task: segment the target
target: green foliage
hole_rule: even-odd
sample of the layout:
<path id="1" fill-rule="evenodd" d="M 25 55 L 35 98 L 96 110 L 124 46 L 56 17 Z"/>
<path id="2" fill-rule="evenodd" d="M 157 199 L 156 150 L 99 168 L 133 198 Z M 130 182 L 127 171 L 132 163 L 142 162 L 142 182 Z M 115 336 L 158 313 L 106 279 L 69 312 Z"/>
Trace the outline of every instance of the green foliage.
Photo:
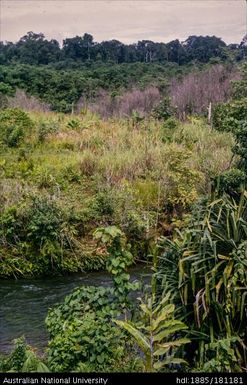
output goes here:
<path id="1" fill-rule="evenodd" d="M 240 159 L 237 166 L 246 173 L 247 169 L 247 108 L 246 87 L 247 71 L 247 67 L 246 62 L 242 69 L 243 76 L 241 80 L 235 83 L 235 92 L 234 94 L 236 99 L 229 103 L 219 105 L 215 110 L 213 116 L 213 124 L 216 129 L 221 130 L 229 131 L 233 132 L 235 140 L 235 145 L 232 150 L 234 155 L 238 155 Z"/>
<path id="2" fill-rule="evenodd" d="M 86 33 L 82 36 L 77 36 L 65 39 L 60 49 L 59 44 L 55 39 L 48 41 L 42 33 L 37 34 L 33 32 L 29 32 L 16 43 L 9 42 L 5 43 L 0 42 L 0 63 L 9 64 L 13 62 L 24 63 L 35 65 L 44 65 L 51 64 L 59 69 L 70 68 L 76 68 L 83 65 L 89 67 L 94 63 L 98 64 L 103 62 L 108 64 L 119 63 L 132 63 L 141 62 L 154 64 L 158 62 L 172 64 L 168 62 L 174 62 L 179 65 L 188 63 L 194 61 L 205 63 L 215 60 L 226 60 L 230 54 L 240 57 L 244 56 L 244 48 L 236 46 L 234 50 L 227 47 L 225 43 L 219 38 L 215 36 L 189 36 L 183 44 L 177 39 L 166 44 L 145 40 L 130 44 L 124 44 L 116 40 L 104 41 L 100 43 L 94 41 L 93 35 Z"/>
<path id="3" fill-rule="evenodd" d="M 52 66 L 39 66 L 19 63 L 6 66 L 1 66 L 1 75 L 2 83 L 14 90 L 19 89 L 25 90 L 29 94 L 38 98 L 48 104 L 52 110 L 68 113 L 71 113 L 81 97 L 91 100 L 96 97 L 99 91 L 103 89 L 110 92 L 118 93 L 134 85 L 145 87 L 151 83 L 155 83 L 157 78 L 161 81 L 167 82 L 167 76 L 172 76 L 176 74 L 177 70 L 176 65 L 171 64 L 170 66 L 153 63 L 151 67 L 146 63 L 129 63 L 117 64 L 113 63 L 110 65 L 102 63 L 89 66 L 85 66 L 77 62 L 72 68 L 68 64 L 64 69 L 59 68 L 59 64 Z M 185 73 L 188 70 L 184 69 Z"/>
<path id="4" fill-rule="evenodd" d="M 240 129 L 242 124 L 246 121 L 247 113 L 247 97 L 239 100 L 234 101 L 224 104 L 220 104 L 215 107 L 213 111 L 212 120 L 213 125 L 215 129 L 222 131 L 229 131 L 235 133 L 239 129 Z"/>
<path id="5" fill-rule="evenodd" d="M 28 275 L 33 271 L 34 274 L 47 274 L 64 270 L 71 271 L 77 271 L 83 263 L 74 254 L 77 248 L 75 240 L 76 231 L 74 226 L 70 223 L 70 219 L 67 213 L 57 206 L 56 203 L 46 197 L 39 197 L 33 196 L 27 206 L 22 201 L 19 205 L 9 207 L 1 213 L 0 222 L 0 245 L 4 251 L 0 268 L 0 275 Z"/>
<path id="6" fill-rule="evenodd" d="M 239 169 L 233 168 L 229 170 L 222 173 L 217 177 L 215 178 L 214 183 L 214 188 L 221 192 L 225 192 L 229 194 L 236 192 L 240 192 L 245 188 L 246 180 L 246 176 L 245 172 Z"/>
<path id="7" fill-rule="evenodd" d="M 27 113 L 19 109 L 5 109 L 0 112 L 0 141 L 7 146 L 12 147 L 16 147 L 20 145 L 20 144 L 29 133 L 33 126 L 33 122 L 29 117 Z"/>
<path id="8" fill-rule="evenodd" d="M 102 217 L 103 216 L 112 216 L 114 213 L 115 205 L 116 203 L 114 198 L 115 198 L 112 193 L 109 189 L 106 189 L 106 190 L 98 192 L 92 204 L 92 208 L 95 212 L 98 215 Z"/>
<path id="9" fill-rule="evenodd" d="M 38 139 L 37 137 L 39 143 L 43 143 L 48 135 L 54 133 L 56 133 L 58 130 L 58 124 L 57 126 L 56 122 L 49 122 L 41 121 L 38 126 L 37 135 Z"/>
<path id="10" fill-rule="evenodd" d="M 191 341 L 186 338 L 180 338 L 181 332 L 188 327 L 182 322 L 174 319 L 175 306 L 170 302 L 171 300 L 170 293 L 168 293 L 162 297 L 158 303 L 153 303 L 152 297 L 147 298 L 147 303 L 142 302 L 140 306 L 141 310 L 141 321 L 135 324 L 128 321 L 115 320 L 116 324 L 128 332 L 141 350 L 144 356 L 144 370 L 148 372 L 158 371 L 167 366 L 186 364 L 185 360 L 175 356 L 177 349 Z"/>
<path id="11" fill-rule="evenodd" d="M 139 287 L 137 283 L 130 283 L 130 276 L 127 272 L 127 268 L 133 263 L 133 257 L 130 251 L 129 252 L 130 246 L 126 242 L 125 236 L 123 232 L 115 226 L 110 226 L 105 228 L 99 228 L 95 231 L 94 236 L 98 240 L 105 244 L 107 248 L 108 256 L 106 264 L 106 267 L 109 272 L 112 275 L 115 289 L 115 292 L 122 307 L 126 307 L 129 303 L 128 296 L 131 290 L 135 290 Z"/>
<path id="12" fill-rule="evenodd" d="M 63 219 L 61 210 L 51 201 L 34 197 L 31 207 L 27 210 L 26 215 L 28 217 L 27 230 L 27 238 L 31 241 L 33 246 L 39 248 L 48 240 L 52 240 L 57 241 L 61 234 L 62 228 L 62 223 Z"/>
<path id="13" fill-rule="evenodd" d="M 236 337 L 220 339 L 212 343 L 205 345 L 204 353 L 205 355 L 203 358 L 204 365 L 200 369 L 204 372 L 236 372 L 241 372 L 241 368 L 239 365 L 239 358 L 236 354 L 236 349 L 234 349 L 239 342 L 242 343 L 240 339 Z"/>
<path id="14" fill-rule="evenodd" d="M 197 36 L 193 35 L 188 37 L 185 42 L 185 46 L 187 54 L 190 59 L 196 60 L 204 62 L 208 62 L 212 58 L 226 58 L 225 43 L 219 38 L 215 36 Z"/>
<path id="15" fill-rule="evenodd" d="M 68 127 L 68 128 L 72 129 L 76 131 L 76 130 L 80 129 L 80 120 L 76 119 L 70 119 L 67 125 Z"/>
<path id="16" fill-rule="evenodd" d="M 15 346 L 11 354 L 7 356 L 2 358 L 0 365 L 0 370 L 3 372 L 18 372 L 16 373 L 25 372 L 23 373 L 30 372 L 49 372 L 49 369 L 41 359 L 41 358 L 37 356 L 30 346 L 26 344 L 24 336 L 14 340 Z"/>
<path id="17" fill-rule="evenodd" d="M 64 304 L 57 307 L 50 311 L 46 320 L 46 324 L 51 337 L 48 350 L 48 363 L 52 370 L 59 371 L 73 370 L 96 371 L 102 371 L 121 370 L 120 364 L 124 359 L 126 346 L 126 340 L 124 334 L 113 325 L 112 318 L 118 316 L 120 309 L 125 308 L 129 303 L 127 297 L 130 291 L 136 288 L 136 285 L 130 284 L 129 279 L 130 278 L 126 271 L 127 267 L 132 263 L 132 256 L 126 249 L 126 245 L 124 235 L 117 227 L 113 226 L 96 230 L 95 237 L 107 246 L 108 253 L 110 254 L 107 261 L 107 270 L 112 274 L 114 283 L 114 288 L 92 287 L 86 287 L 75 290 L 70 296 L 66 297 Z M 127 360 L 126 365 L 133 365 Z"/>
<path id="18" fill-rule="evenodd" d="M 197 198 L 197 191 L 196 187 L 200 179 L 202 179 L 202 176 L 200 172 L 192 170 L 189 165 L 188 162 L 191 156 L 191 151 L 185 151 L 174 145 L 170 149 L 170 150 L 167 154 L 166 160 L 170 170 L 166 173 L 169 179 L 169 183 L 170 187 L 167 196 L 167 207 L 171 206 L 171 207 L 179 212 L 181 208 L 185 208 L 192 204 Z"/>
<path id="19" fill-rule="evenodd" d="M 153 115 L 156 119 L 163 120 L 167 120 L 171 118 L 175 113 L 175 111 L 174 107 L 171 106 L 171 102 L 169 98 L 167 97 L 165 97 L 153 110 Z M 169 123 L 168 124 L 169 126 Z"/>
<path id="20" fill-rule="evenodd" d="M 246 191 L 239 197 L 235 198 L 225 195 L 207 204 L 197 208 L 187 228 L 176 237 L 172 243 L 164 241 L 163 245 L 165 252 L 164 259 L 160 260 L 159 274 L 162 274 L 163 268 L 165 276 L 169 274 L 167 262 L 167 250 L 176 250 L 176 265 L 178 269 L 178 285 L 172 289 L 179 293 L 176 297 L 185 320 L 192 328 L 198 337 L 194 341 L 197 351 L 197 357 L 200 368 L 204 363 L 204 359 L 208 360 L 205 344 L 211 347 L 219 340 L 236 338 L 237 343 L 233 345 L 234 355 L 238 361 L 229 359 L 228 363 L 224 363 L 225 367 L 229 367 L 233 370 L 237 367 L 246 365 L 245 358 L 245 347 L 243 343 L 246 337 L 246 318 L 245 311 L 247 294 L 246 289 L 246 268 L 247 200 Z"/>
<path id="21" fill-rule="evenodd" d="M 92 234 L 95 228 L 116 225 L 125 233 L 127 240 L 126 250 L 131 252 L 135 261 L 147 259 L 155 237 L 165 231 L 170 233 L 173 227 L 171 215 L 181 218 L 200 193 L 208 190 L 211 175 L 224 169 L 230 160 L 231 135 L 209 131 L 207 125 L 198 118 L 176 129 L 163 128 L 169 120 L 162 122 L 149 118 L 145 119 L 136 130 L 130 130 L 129 121 L 117 119 L 104 121 L 90 114 L 70 117 L 58 113 L 28 113 L 35 125 L 30 134 L 21 144 L 20 148 L 8 148 L 4 145 L 0 146 L 0 247 L 1 259 L 0 270 L 2 276 L 22 276 L 42 274 L 57 274 L 92 269 L 105 268 L 107 248 L 97 246 Z M 76 118 L 85 129 L 72 130 L 68 128 L 68 122 Z M 162 137 L 168 133 L 170 139 L 163 142 Z"/>
<path id="22" fill-rule="evenodd" d="M 235 137 L 236 143 L 234 147 L 233 148 L 233 153 L 238 155 L 240 158 L 239 165 L 238 163 L 239 168 L 243 170 L 246 174 L 247 172 L 247 121 L 243 122 L 235 133 Z M 246 115 L 246 120 L 247 118 L 247 113 Z"/>
<path id="23" fill-rule="evenodd" d="M 169 117 L 171 118 L 167 118 L 164 124 L 164 128 L 168 128 L 170 130 L 175 130 L 178 126 L 178 122 L 179 124 L 178 120 L 177 120 L 173 117 Z"/>
<path id="24" fill-rule="evenodd" d="M 13 90 L 9 85 L 2 82 L 0 82 L 0 95 L 7 95 L 12 96 L 14 92 L 13 91 Z"/>
<path id="25" fill-rule="evenodd" d="M 240 99 L 247 98 L 247 61 L 245 61 L 241 69 L 241 79 L 238 81 L 234 82 L 234 99 Z"/>
<path id="26" fill-rule="evenodd" d="M 0 108 L 4 108 L 7 107 L 8 103 L 8 97 L 6 96 L 12 96 L 14 90 L 13 90 L 11 86 L 0 81 Z"/>
<path id="27" fill-rule="evenodd" d="M 53 371 L 78 371 L 83 369 L 83 371 L 114 371 L 123 370 L 123 361 L 126 361 L 125 338 L 123 333 L 114 326 L 111 319 L 118 314 L 119 310 L 114 293 L 114 289 L 110 288 L 96 287 L 83 287 L 77 289 L 70 295 L 66 297 L 64 303 L 50 310 L 46 320 L 46 324 L 51 338 L 48 348 L 48 363 Z"/>

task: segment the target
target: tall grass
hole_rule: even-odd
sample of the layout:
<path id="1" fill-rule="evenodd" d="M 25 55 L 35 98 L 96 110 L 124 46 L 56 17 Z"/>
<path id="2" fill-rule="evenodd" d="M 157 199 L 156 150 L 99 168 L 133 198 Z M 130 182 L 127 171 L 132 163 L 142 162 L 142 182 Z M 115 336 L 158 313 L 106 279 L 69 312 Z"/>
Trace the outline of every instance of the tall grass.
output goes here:
<path id="1" fill-rule="evenodd" d="M 46 197 L 68 213 L 74 228 L 73 242 L 78 242 L 78 250 L 86 249 L 89 244 L 91 262 L 97 254 L 97 247 L 91 243 L 93 230 L 99 226 L 113 224 L 120 226 L 125 232 L 135 249 L 135 255 L 142 257 L 148 253 L 147 245 L 150 240 L 169 230 L 172 218 L 186 213 L 192 203 L 201 195 L 210 191 L 210 178 L 230 166 L 231 157 L 232 137 L 230 133 L 214 132 L 202 119 L 192 119 L 185 124 L 179 124 L 174 128 L 154 119 L 143 119 L 133 125 L 132 118 L 126 119 L 113 118 L 106 121 L 93 114 L 83 114 L 76 116 L 66 116 L 47 112 L 43 113 L 29 113 L 34 123 L 34 128 L 20 148 L 12 149 L 6 147 L 1 149 L 0 173 L 1 177 L 0 189 L 1 209 L 3 213 L 14 205 L 19 211 L 19 206 L 28 207 L 31 197 L 36 196 Z"/>

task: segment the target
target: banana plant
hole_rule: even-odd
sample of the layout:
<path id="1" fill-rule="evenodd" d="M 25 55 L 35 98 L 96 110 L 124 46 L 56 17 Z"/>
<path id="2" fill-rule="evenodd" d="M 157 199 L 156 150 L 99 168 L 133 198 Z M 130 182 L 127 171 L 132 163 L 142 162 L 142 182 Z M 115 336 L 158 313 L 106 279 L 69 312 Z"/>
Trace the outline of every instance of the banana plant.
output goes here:
<path id="1" fill-rule="evenodd" d="M 157 303 L 153 303 L 153 296 L 148 298 L 145 304 L 141 299 L 140 309 L 142 316 L 142 322 L 134 324 L 129 321 L 115 320 L 115 323 L 128 332 L 132 337 L 142 352 L 144 357 L 144 367 L 146 372 L 152 372 L 161 370 L 164 366 L 187 364 L 187 363 L 184 359 L 176 357 L 176 353 L 179 348 L 190 342 L 189 338 L 181 337 L 181 332 L 187 329 L 187 326 L 181 321 L 174 319 L 175 306 L 170 301 L 170 291 Z"/>

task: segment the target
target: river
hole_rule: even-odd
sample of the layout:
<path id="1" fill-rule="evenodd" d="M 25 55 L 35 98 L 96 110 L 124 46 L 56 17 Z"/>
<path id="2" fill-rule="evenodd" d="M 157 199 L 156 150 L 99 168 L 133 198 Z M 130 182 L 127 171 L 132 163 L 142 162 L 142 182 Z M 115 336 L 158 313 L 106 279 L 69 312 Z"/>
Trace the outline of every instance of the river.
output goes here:
<path id="1" fill-rule="evenodd" d="M 12 340 L 25 334 L 27 342 L 39 351 L 43 351 L 47 343 L 48 339 L 44 321 L 47 314 L 48 309 L 57 303 L 61 302 L 67 294 L 68 294 L 76 287 L 85 285 L 102 286 L 109 286 L 113 284 L 110 275 L 106 272 L 92 272 L 90 273 L 82 273 L 74 275 L 59 277 L 49 277 L 37 279 L 1 280 L 0 283 L 0 353 L 8 353 L 13 346 Z M 150 270 L 142 266 L 136 266 L 130 270 L 131 280 L 141 279 L 141 277 L 146 277 L 150 274 Z"/>

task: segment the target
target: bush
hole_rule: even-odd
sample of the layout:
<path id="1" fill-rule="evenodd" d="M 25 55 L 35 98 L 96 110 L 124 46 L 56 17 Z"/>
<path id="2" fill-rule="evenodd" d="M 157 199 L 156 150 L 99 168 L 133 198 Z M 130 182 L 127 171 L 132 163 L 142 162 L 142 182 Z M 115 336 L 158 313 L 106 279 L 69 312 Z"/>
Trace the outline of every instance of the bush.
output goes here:
<path id="1" fill-rule="evenodd" d="M 234 82 L 234 98 L 237 99 L 247 98 L 247 62 L 245 61 L 241 70 L 241 79 L 238 81 Z"/>
<path id="2" fill-rule="evenodd" d="M 246 121 L 247 113 L 247 98 L 243 98 L 243 99 L 224 104 L 219 104 L 213 109 L 212 122 L 214 128 L 220 131 L 226 131 L 235 133 L 240 127 L 241 129 L 241 124 Z"/>
<path id="3" fill-rule="evenodd" d="M 167 119 L 164 124 L 164 127 L 168 128 L 170 130 L 175 130 L 178 126 L 178 122 L 179 124 L 178 120 L 173 117 L 171 117 Z"/>
<path id="4" fill-rule="evenodd" d="M 75 119 L 70 119 L 67 124 L 67 127 L 71 129 L 76 131 L 80 129 L 80 121 L 81 120 L 77 119 L 73 118 Z"/>
<path id="5" fill-rule="evenodd" d="M 98 192 L 93 202 L 92 203 L 92 209 L 94 213 L 100 217 L 98 218 L 102 218 L 102 216 L 106 216 L 111 217 L 114 213 L 116 204 L 115 199 L 116 198 L 113 194 L 109 189 L 105 189 L 105 190 Z"/>
<path id="6" fill-rule="evenodd" d="M 0 368 L 1 372 L 48 372 L 49 370 L 46 365 L 42 362 L 41 358 L 38 357 L 30 346 L 26 344 L 25 337 L 21 337 L 13 341 L 15 345 L 11 354 L 6 357 L 3 357 L 0 361 Z"/>
<path id="7" fill-rule="evenodd" d="M 215 179 L 213 183 L 214 184 L 214 188 L 216 188 L 221 192 L 225 192 L 229 194 L 230 194 L 237 191 L 240 192 L 244 187 L 246 183 L 246 175 L 244 171 L 235 168 L 230 170 L 226 171 L 221 174 L 216 178 Z"/>
<path id="8" fill-rule="evenodd" d="M 33 121 L 29 118 L 28 114 L 23 111 L 19 109 L 6 109 L 0 112 L 0 142 L 10 147 L 17 147 L 24 139 L 33 127 Z"/>
<path id="9" fill-rule="evenodd" d="M 118 313 L 115 302 L 113 289 L 100 287 L 83 287 L 77 289 L 70 295 L 65 298 L 64 303 L 49 311 L 46 321 L 47 327 L 50 334 L 50 340 L 47 353 L 48 355 L 48 364 L 52 370 L 57 372 L 64 371 L 73 371 L 98 372 L 122 370 L 126 354 L 124 343 L 124 334 L 112 323 L 111 319 Z"/>
<path id="10" fill-rule="evenodd" d="M 29 275 L 33 272 L 37 274 L 51 274 L 51 273 L 65 270 L 70 271 L 78 271 L 81 261 L 77 259 L 75 253 L 70 254 L 77 249 L 75 239 L 76 231 L 69 218 L 66 212 L 59 207 L 55 202 L 45 197 L 40 197 L 34 196 L 28 204 L 22 202 L 18 205 L 10 207 L 4 210 L 0 218 L 0 246 L 2 246 L 4 253 L 2 268 L 0 274 L 12 275 L 11 273 L 19 275 Z M 9 255 L 13 254 L 12 259 Z"/>
<path id="11" fill-rule="evenodd" d="M 247 121 L 246 121 L 241 124 L 239 128 L 235 133 L 235 137 L 236 143 L 234 147 L 233 148 L 233 153 L 238 155 L 240 158 L 240 160 L 237 166 L 247 173 Z"/>
<path id="12" fill-rule="evenodd" d="M 168 178 L 167 203 L 167 207 L 171 207 L 179 212 L 182 208 L 186 208 L 190 205 L 196 200 L 198 196 L 197 191 L 197 185 L 200 180 L 202 180 L 202 174 L 196 170 L 192 170 L 188 162 L 191 156 L 191 152 L 175 146 L 171 146 L 169 150 L 166 155 L 166 161 L 168 165 L 168 170 L 167 174 Z"/>
<path id="13" fill-rule="evenodd" d="M 38 141 L 39 143 L 43 143 L 48 135 L 50 134 L 57 133 L 58 131 L 58 126 L 57 122 L 51 122 L 41 121 L 38 126 L 38 133 L 37 131 Z"/>
<path id="14" fill-rule="evenodd" d="M 166 120 L 174 115 L 176 110 L 174 107 L 172 107 L 170 98 L 165 97 L 155 108 L 154 108 L 152 113 L 155 118 L 161 120 Z"/>

